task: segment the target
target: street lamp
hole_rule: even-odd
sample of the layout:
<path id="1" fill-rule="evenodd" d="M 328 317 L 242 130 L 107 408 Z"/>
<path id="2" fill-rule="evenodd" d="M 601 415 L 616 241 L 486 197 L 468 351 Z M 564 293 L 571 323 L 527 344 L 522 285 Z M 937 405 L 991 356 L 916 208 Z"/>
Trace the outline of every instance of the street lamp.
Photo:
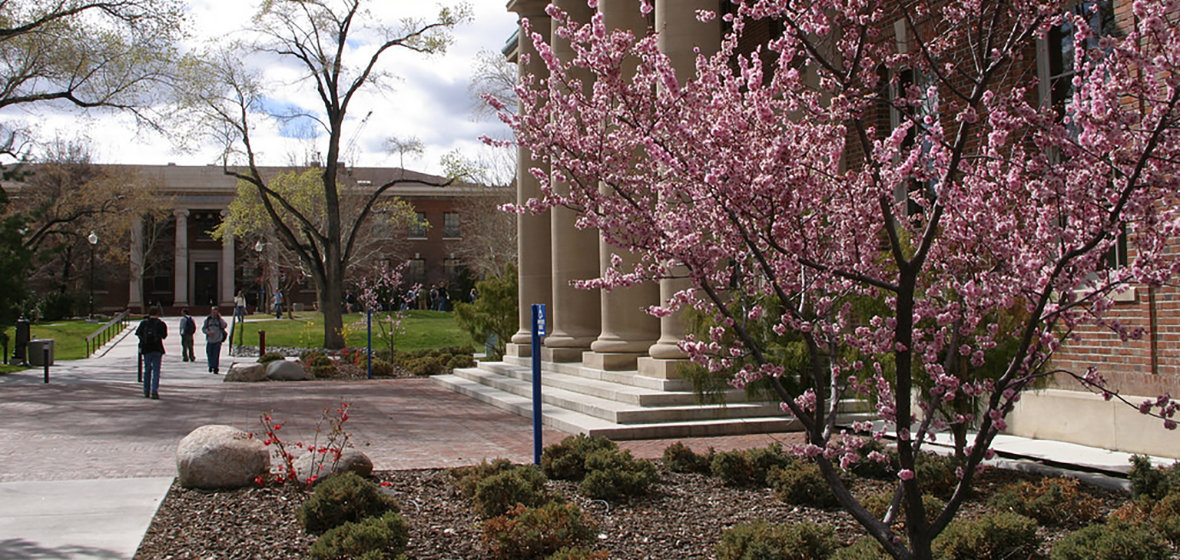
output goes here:
<path id="1" fill-rule="evenodd" d="M 99 239 L 95 232 L 92 230 L 86 238 L 86 239 L 90 246 L 90 267 L 89 290 L 89 306 L 88 319 L 92 319 L 94 312 L 94 259 L 95 247 Z"/>
<path id="2" fill-rule="evenodd" d="M 257 256 L 259 271 L 259 296 L 256 310 L 260 310 L 265 311 L 265 300 L 266 296 L 265 283 L 265 265 L 263 262 L 262 254 L 265 249 L 265 245 L 260 238 L 255 244 L 253 248 Z"/>

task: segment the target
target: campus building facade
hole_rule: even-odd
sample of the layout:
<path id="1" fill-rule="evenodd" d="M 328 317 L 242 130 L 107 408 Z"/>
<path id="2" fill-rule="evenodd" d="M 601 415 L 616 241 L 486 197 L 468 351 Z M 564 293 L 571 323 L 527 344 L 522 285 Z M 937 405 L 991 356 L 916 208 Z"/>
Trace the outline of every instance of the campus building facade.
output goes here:
<path id="1" fill-rule="evenodd" d="M 282 290 L 288 304 L 309 309 L 316 305 L 315 284 L 292 263 L 279 262 L 273 246 L 253 240 L 241 241 L 230 235 L 215 240 L 210 233 L 229 213 L 228 207 L 238 194 L 237 179 L 224 173 L 221 167 L 166 165 L 116 165 L 158 186 L 161 196 L 171 204 L 166 218 L 154 222 L 136 221 L 132 229 L 125 276 L 114 272 L 99 276 L 95 304 L 100 313 L 128 309 L 137 312 L 156 304 L 173 313 L 183 307 L 232 306 L 234 296 L 239 289 L 246 296 L 251 312 L 261 303 L 268 309 L 275 289 Z M 388 197 L 397 197 L 411 205 L 418 222 L 394 231 L 382 245 L 383 254 L 365 256 L 393 266 L 407 261 L 406 280 L 427 285 L 454 283 L 465 273 L 460 248 L 464 241 L 463 229 L 476 227 L 473 212 L 495 212 L 495 189 L 467 184 L 436 186 L 446 182 L 445 178 L 395 168 L 343 167 L 339 181 L 346 188 L 374 188 L 394 179 L 411 179 L 386 190 Z M 265 176 L 304 169 L 266 166 L 259 171 Z M 471 204 L 472 200 L 484 200 L 487 204 Z"/>
<path id="2" fill-rule="evenodd" d="M 605 270 L 614 249 L 603 243 L 596 232 L 574 228 L 574 212 L 559 208 L 541 215 L 522 215 L 518 222 L 520 285 L 519 330 L 513 338 L 504 362 L 522 367 L 530 353 L 531 304 L 547 305 L 549 332 L 540 355 L 546 372 L 612 381 L 621 387 L 661 387 L 668 392 L 686 389 L 677 372 L 685 357 L 676 344 L 684 336 L 684 326 L 674 316 L 657 320 L 642 312 L 683 287 L 672 280 L 609 292 L 573 289 L 570 281 L 597 277 Z M 1129 342 L 1097 327 L 1080 333 L 1082 341 L 1072 342 L 1055 356 L 1055 366 L 1084 372 L 1091 364 L 1100 368 L 1109 384 L 1135 402 L 1163 393 L 1180 394 L 1180 289 L 1173 285 L 1161 287 L 1134 286 L 1120 297 L 1112 316 L 1129 325 L 1143 327 L 1145 338 Z M 1042 390 L 1029 392 L 1009 419 L 1009 434 L 1061 440 L 1133 452 L 1180 457 L 1176 433 L 1163 430 L 1159 420 L 1146 417 L 1124 404 L 1106 401 L 1063 377 Z M 708 56 L 718 50 L 723 34 L 719 17 L 703 23 L 696 18 L 697 10 L 719 11 L 724 3 L 717 0 L 655 0 L 652 17 L 641 15 L 637 0 L 599 0 L 597 8 L 607 27 L 642 34 L 653 28 L 659 31 L 659 48 L 670 58 L 682 80 L 692 75 L 697 51 Z M 1057 104 L 1062 93 L 1051 85 L 1069 82 L 1060 56 L 1071 37 L 1059 32 L 1049 34 L 1028 57 L 1044 85 L 1039 92 L 1046 106 Z M 554 32 L 555 26 L 546 12 L 547 0 L 511 0 L 507 7 L 550 43 L 556 57 L 569 58 L 573 50 Z M 522 32 L 505 52 L 519 64 L 519 74 L 544 77 L 546 70 L 529 37 Z M 540 166 L 523 147 L 518 155 L 517 201 L 541 197 L 540 185 L 528 169 Z M 1101 6 L 1102 25 L 1126 25 L 1131 2 L 1118 0 Z M 584 0 L 556 0 L 552 3 L 576 21 L 589 21 L 595 14 Z M 570 398 L 567 409 L 604 408 L 593 394 L 608 391 L 600 387 Z M 722 433 L 732 429 L 712 427 L 665 432 L 680 435 Z M 777 428 L 748 419 L 738 421 L 749 431 Z M 566 423 L 555 415 L 550 424 L 592 432 L 596 429 Z M 747 32 L 751 38 L 772 36 L 773 27 Z M 1133 237 L 1119 259 L 1135 254 Z M 889 131 L 887 108 L 877 117 Z M 478 397 L 484 390 L 471 386 L 461 389 Z M 489 402 L 496 402 L 496 396 L 482 395 Z M 600 433 L 615 434 L 608 427 Z"/>

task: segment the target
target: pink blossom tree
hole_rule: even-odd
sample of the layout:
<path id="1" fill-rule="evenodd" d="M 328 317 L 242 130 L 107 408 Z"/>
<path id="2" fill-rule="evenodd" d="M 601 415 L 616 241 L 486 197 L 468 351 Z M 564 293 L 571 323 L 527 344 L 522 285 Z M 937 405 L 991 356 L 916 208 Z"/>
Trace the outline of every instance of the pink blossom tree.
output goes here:
<path id="1" fill-rule="evenodd" d="M 698 56 L 695 75 L 682 83 L 652 34 L 642 37 L 605 28 L 601 15 L 582 26 L 549 7 L 576 54 L 560 61 L 536 33 L 533 40 L 551 75 L 524 79 L 517 89 L 524 111 L 502 114 L 521 144 L 554 169 L 552 176 L 535 171 L 544 195 L 518 208 L 538 213 L 559 205 L 579 210 L 579 227 L 598 228 L 610 243 L 640 256 L 635 267 L 616 266 L 584 286 L 608 288 L 649 281 L 686 270 L 693 286 L 649 311 L 657 316 L 692 307 L 714 319 L 708 333 L 681 342 L 694 361 L 714 371 L 733 371 L 734 386 L 765 379 L 806 432 L 808 443 L 795 450 L 815 460 L 842 506 L 895 558 L 931 558 L 931 541 L 952 521 L 1013 404 L 1040 376 L 1069 375 L 1115 399 L 1096 371 L 1052 371 L 1051 356 L 1082 324 L 1104 324 L 1127 338 L 1138 334 L 1102 317 L 1116 294 L 1132 283 L 1159 285 L 1174 275 L 1180 177 L 1180 37 L 1175 2 L 1133 2 L 1132 15 L 1108 29 L 1095 2 L 1068 11 L 1056 0 L 945 2 L 934 0 L 736 0 L 725 15 L 700 12 L 699 18 L 724 17 L 729 30 L 716 56 Z M 958 486 L 943 510 L 927 521 L 915 459 L 932 432 L 968 422 L 976 431 L 963 450 Z M 886 519 L 877 519 L 858 503 L 841 479 L 841 469 L 882 455 L 858 451 L 869 433 L 879 438 L 888 430 L 897 438 L 897 492 Z M 1063 80 L 1037 87 L 1036 42 L 1052 32 L 1065 32 L 1076 49 Z M 884 429 L 858 423 L 850 432 L 835 423 L 838 400 L 871 396 Z M 770 17 L 784 32 L 749 55 L 738 50 L 748 24 Z M 790 338 L 805 347 L 804 367 L 790 370 L 767 349 Z M 1137 251 L 1130 263 L 1110 266 L 1103 257 L 1126 231 Z M 1177 403 L 1166 395 L 1141 406 L 1173 429 Z M 983 403 L 979 413 L 933 414 L 940 405 L 965 396 Z M 890 527 L 904 503 L 905 536 Z M 768 336 L 750 326 L 771 323 Z M 1039 100 L 1047 88 L 1057 97 Z"/>

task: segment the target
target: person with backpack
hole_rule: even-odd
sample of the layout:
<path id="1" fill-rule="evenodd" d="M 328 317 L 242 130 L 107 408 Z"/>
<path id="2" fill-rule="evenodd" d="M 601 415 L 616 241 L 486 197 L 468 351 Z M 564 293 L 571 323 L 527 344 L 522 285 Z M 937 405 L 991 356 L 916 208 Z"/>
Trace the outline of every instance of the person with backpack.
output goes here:
<path id="1" fill-rule="evenodd" d="M 196 330 L 195 321 L 191 316 L 188 309 L 186 308 L 181 311 L 183 315 L 180 322 L 180 332 L 182 348 L 182 361 L 186 362 L 195 361 L 195 356 L 193 348 L 194 336 Z"/>
<path id="2" fill-rule="evenodd" d="M 208 366 L 210 373 L 218 374 L 219 364 L 219 357 L 222 343 L 226 338 L 226 330 L 227 324 L 221 316 L 218 307 L 212 307 L 209 315 L 205 319 L 202 330 L 206 337 L 206 346 Z"/>
<path id="3" fill-rule="evenodd" d="M 143 320 L 136 329 L 135 334 L 139 339 L 139 351 L 143 364 L 143 389 L 145 398 L 158 399 L 158 390 L 162 358 L 164 351 L 163 341 L 167 336 L 167 325 L 158 317 L 159 313 L 158 308 L 152 307 L 148 313 L 148 317 Z"/>

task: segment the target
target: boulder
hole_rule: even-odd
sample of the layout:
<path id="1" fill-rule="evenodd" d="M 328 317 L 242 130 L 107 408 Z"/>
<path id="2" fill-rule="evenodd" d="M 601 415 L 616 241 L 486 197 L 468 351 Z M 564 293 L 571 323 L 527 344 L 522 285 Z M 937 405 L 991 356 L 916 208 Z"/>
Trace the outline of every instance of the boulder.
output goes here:
<path id="1" fill-rule="evenodd" d="M 266 366 L 258 363 L 234 363 L 230 368 L 224 379 L 225 382 L 257 382 L 267 380 Z"/>
<path id="2" fill-rule="evenodd" d="M 276 360 L 266 365 L 266 375 L 270 380 L 285 381 L 296 381 L 310 379 L 304 367 L 298 362 L 283 360 Z"/>
<path id="3" fill-rule="evenodd" d="M 185 488 L 212 489 L 231 489 L 253 485 L 257 477 L 268 474 L 270 469 L 270 452 L 263 443 L 242 430 L 227 425 L 206 425 L 197 428 L 182 439 L 177 448 L 177 464 L 179 483 Z"/>
<path id="4" fill-rule="evenodd" d="M 341 453 L 339 461 L 333 461 L 333 455 L 329 453 L 323 454 L 315 452 L 306 453 L 295 459 L 294 464 L 298 480 L 306 481 L 316 474 L 316 483 L 332 475 L 351 471 L 363 477 L 367 477 L 372 473 L 373 467 L 371 460 L 364 453 L 352 448 L 346 448 Z"/>

